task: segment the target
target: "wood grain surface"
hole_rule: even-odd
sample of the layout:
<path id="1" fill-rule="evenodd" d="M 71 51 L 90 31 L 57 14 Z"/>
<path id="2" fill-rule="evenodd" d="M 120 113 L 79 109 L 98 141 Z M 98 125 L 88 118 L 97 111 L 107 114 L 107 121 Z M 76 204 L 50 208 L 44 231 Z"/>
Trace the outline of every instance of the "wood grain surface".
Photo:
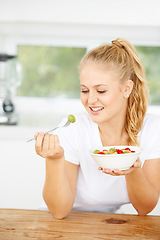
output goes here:
<path id="1" fill-rule="evenodd" d="M 113 240 L 117 239 L 128 240 L 132 239 L 139 240 L 137 239 L 143 240 L 151 239 L 160 240 L 160 216 L 142 216 L 122 214 L 93 213 L 91 212 L 71 212 L 65 219 L 61 220 L 56 220 L 48 211 L 34 210 L 6 209 L 0 209 L 0 240 L 27 240 L 38 239 L 49 240 L 54 239 L 77 240 L 91 240 L 104 239 Z"/>

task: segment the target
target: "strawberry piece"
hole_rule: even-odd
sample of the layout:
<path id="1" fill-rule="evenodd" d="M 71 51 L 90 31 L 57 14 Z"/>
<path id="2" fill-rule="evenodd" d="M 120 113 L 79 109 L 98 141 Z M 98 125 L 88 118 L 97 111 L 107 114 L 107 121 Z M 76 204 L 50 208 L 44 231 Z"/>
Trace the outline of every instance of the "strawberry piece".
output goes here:
<path id="1" fill-rule="evenodd" d="M 103 153 L 106 154 L 107 154 L 108 151 L 107 150 L 103 150 Z"/>
<path id="2" fill-rule="evenodd" d="M 125 150 L 127 150 L 131 151 L 130 148 L 125 148 Z"/>
<path id="3" fill-rule="evenodd" d="M 117 150 L 117 154 L 124 154 L 124 152 L 122 150 L 118 149 Z"/>
<path id="4" fill-rule="evenodd" d="M 103 154 L 104 155 L 106 153 L 102 152 L 97 153 L 99 154 Z"/>

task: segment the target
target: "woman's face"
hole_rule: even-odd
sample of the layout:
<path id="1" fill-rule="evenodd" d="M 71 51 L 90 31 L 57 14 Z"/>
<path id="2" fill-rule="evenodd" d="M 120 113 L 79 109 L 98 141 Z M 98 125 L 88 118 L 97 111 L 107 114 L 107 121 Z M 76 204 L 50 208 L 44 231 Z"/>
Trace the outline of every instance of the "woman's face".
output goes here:
<path id="1" fill-rule="evenodd" d="M 125 95 L 125 89 L 122 84 L 121 85 L 119 79 L 117 71 L 112 70 L 107 71 L 92 63 L 88 63 L 87 65 L 83 66 L 80 72 L 81 99 L 81 101 L 93 121 L 100 124 L 114 119 L 117 121 L 120 117 L 124 117 L 124 114 L 126 114 L 127 101 Z"/>

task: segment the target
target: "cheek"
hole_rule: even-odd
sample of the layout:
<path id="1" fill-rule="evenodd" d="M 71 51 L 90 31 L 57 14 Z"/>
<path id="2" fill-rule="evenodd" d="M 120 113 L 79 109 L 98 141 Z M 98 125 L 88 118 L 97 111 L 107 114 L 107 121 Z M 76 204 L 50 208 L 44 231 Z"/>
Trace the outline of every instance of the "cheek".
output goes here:
<path id="1" fill-rule="evenodd" d="M 103 98 L 103 100 L 102 100 L 104 104 L 110 106 L 114 106 L 115 105 L 116 106 L 120 104 L 121 104 L 121 102 L 123 98 L 122 99 L 122 94 L 119 92 L 116 91 L 114 92 L 111 94 L 110 94 Z"/>
<path id="2" fill-rule="evenodd" d="M 82 104 L 85 105 L 86 103 L 86 96 L 85 98 L 84 94 L 81 94 L 80 96 Z"/>

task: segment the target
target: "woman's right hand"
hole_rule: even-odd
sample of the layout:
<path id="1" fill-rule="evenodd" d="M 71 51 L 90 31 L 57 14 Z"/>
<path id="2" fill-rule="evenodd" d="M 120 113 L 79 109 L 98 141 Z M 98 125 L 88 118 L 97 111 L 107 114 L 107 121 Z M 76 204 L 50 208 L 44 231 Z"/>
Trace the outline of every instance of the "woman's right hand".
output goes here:
<path id="1" fill-rule="evenodd" d="M 44 158 L 49 159 L 59 159 L 63 157 L 64 155 L 64 151 L 62 147 L 60 146 L 59 139 L 57 135 L 49 134 L 45 134 L 42 132 L 37 132 L 35 135 L 35 149 L 37 154 Z"/>

